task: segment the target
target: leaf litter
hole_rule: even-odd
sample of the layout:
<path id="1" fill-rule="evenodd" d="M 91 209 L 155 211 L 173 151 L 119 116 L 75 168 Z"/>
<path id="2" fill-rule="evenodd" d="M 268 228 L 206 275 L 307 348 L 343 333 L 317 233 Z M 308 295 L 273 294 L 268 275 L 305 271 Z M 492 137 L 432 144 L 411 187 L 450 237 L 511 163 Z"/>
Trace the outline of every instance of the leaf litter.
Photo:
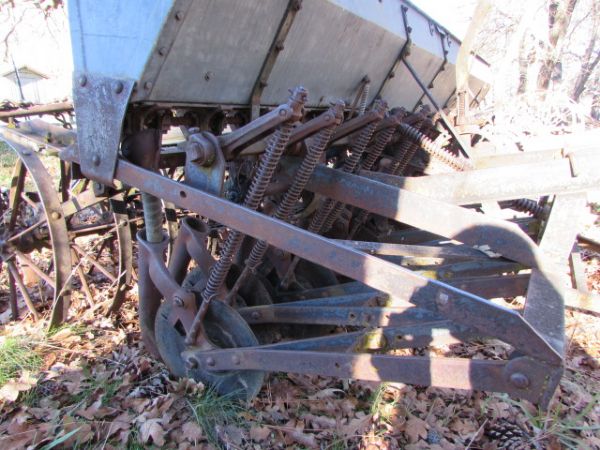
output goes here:
<path id="1" fill-rule="evenodd" d="M 342 449 L 481 449 L 520 448 L 525 449 L 600 448 L 600 318 L 579 312 L 566 311 L 568 350 L 565 374 L 548 411 L 540 411 L 529 402 L 512 400 L 507 395 L 406 385 L 398 383 L 377 383 L 293 374 L 270 374 L 258 397 L 248 405 L 218 396 L 210 389 L 190 379 L 172 379 L 163 364 L 155 360 L 144 351 L 137 323 L 136 298 L 134 289 L 118 320 L 105 318 L 95 309 L 87 309 L 84 298 L 74 301 L 76 323 L 69 324 L 51 335 L 46 334 L 41 325 L 28 320 L 7 324 L 1 329 L 0 348 L 6 344 L 27 343 L 19 361 L 0 386 L 0 448 L 21 449 L 140 449 L 144 448 L 187 449 L 293 449 L 297 448 Z M 455 345 L 428 350 L 452 356 L 478 358 L 504 358 L 508 349 L 498 340 Z M 585 258 L 590 288 L 597 292 L 600 278 L 599 255 L 588 251 Z"/>

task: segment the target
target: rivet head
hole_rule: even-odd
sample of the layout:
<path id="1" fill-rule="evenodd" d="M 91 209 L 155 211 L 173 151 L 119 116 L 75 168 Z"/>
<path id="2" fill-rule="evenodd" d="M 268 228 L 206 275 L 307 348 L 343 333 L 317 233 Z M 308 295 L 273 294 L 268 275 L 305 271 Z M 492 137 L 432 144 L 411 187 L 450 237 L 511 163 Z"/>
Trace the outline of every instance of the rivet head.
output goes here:
<path id="1" fill-rule="evenodd" d="M 440 292 L 437 297 L 436 302 L 438 305 L 443 306 L 448 304 L 449 300 L 449 295 L 444 292 Z"/>
<path id="2" fill-rule="evenodd" d="M 213 357 L 208 357 L 206 360 L 206 364 L 211 367 L 215 365 L 216 362 L 215 361 Z"/>
<path id="3" fill-rule="evenodd" d="M 283 117 L 287 115 L 287 111 L 285 109 L 281 109 L 278 114 L 279 114 L 279 116 Z"/>
<path id="4" fill-rule="evenodd" d="M 237 355 L 233 355 L 232 357 L 232 361 L 235 365 L 239 365 L 240 363 L 240 357 Z"/>
<path id="5" fill-rule="evenodd" d="M 144 84 L 144 89 L 148 90 L 152 88 L 153 85 L 151 81 L 146 81 Z"/>
<path id="6" fill-rule="evenodd" d="M 182 298 L 176 296 L 175 298 L 174 296 L 174 301 L 175 305 L 179 307 L 183 307 L 184 306 L 184 302 Z"/>
<path id="7" fill-rule="evenodd" d="M 251 315 L 252 319 L 256 320 L 260 318 L 260 313 L 257 311 L 253 311 Z"/>
<path id="8" fill-rule="evenodd" d="M 514 372 L 516 373 L 511 374 L 510 379 L 511 384 L 517 388 L 520 389 L 524 389 L 528 387 L 530 383 L 530 382 L 528 378 L 525 374 L 518 372 Z"/>
<path id="9" fill-rule="evenodd" d="M 61 216 L 59 212 L 55 211 L 51 212 L 51 218 L 54 220 L 58 220 Z"/>
<path id="10" fill-rule="evenodd" d="M 120 94 L 124 89 L 124 84 L 120 81 L 116 83 L 115 88 L 115 92 L 116 94 Z"/>
<path id="11" fill-rule="evenodd" d="M 83 75 L 79 77 L 78 82 L 81 87 L 84 87 L 87 83 L 87 77 Z"/>
<path id="12" fill-rule="evenodd" d="M 93 165 L 95 166 L 99 166 L 101 160 L 100 159 L 99 154 L 98 156 L 97 154 L 93 156 L 92 161 Z"/>
<path id="13" fill-rule="evenodd" d="M 182 20 L 183 16 L 183 13 L 181 11 L 177 11 L 175 14 L 175 19 L 179 21 Z"/>
<path id="14" fill-rule="evenodd" d="M 164 56 L 165 55 L 167 51 L 166 47 L 160 47 L 158 51 L 158 53 L 160 56 Z"/>

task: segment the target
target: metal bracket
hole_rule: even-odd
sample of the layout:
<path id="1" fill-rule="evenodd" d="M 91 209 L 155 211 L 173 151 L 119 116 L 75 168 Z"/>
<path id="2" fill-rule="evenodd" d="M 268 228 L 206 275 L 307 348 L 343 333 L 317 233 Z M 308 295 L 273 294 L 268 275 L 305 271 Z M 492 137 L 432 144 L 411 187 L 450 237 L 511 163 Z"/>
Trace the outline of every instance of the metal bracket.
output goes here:
<path id="1" fill-rule="evenodd" d="M 260 102 L 262 93 L 264 89 L 268 84 L 268 79 L 279 55 L 284 48 L 284 42 L 290 30 L 297 13 L 301 8 L 302 4 L 302 0 L 289 0 L 288 5 L 281 21 L 270 48 L 264 61 L 259 74 L 253 88 L 250 100 L 251 106 L 251 119 L 254 120 L 260 116 Z"/>
<path id="2" fill-rule="evenodd" d="M 445 71 L 448 59 L 447 57 L 448 51 L 444 43 L 445 39 L 444 40 L 445 34 L 437 30 L 439 35 L 442 48 L 443 60 L 442 64 L 439 67 L 428 85 L 429 90 L 434 88 L 434 82 L 441 72 Z M 425 93 L 422 94 L 413 109 L 413 113 L 422 102 Z"/>
<path id="3" fill-rule="evenodd" d="M 191 136 L 189 141 L 185 145 L 186 152 L 185 173 L 186 184 L 218 196 L 222 195 L 225 173 L 225 159 L 218 141 L 210 132 L 202 132 Z"/>
<path id="4" fill-rule="evenodd" d="M 122 126 L 126 110 L 135 80 L 110 78 L 99 75 L 86 73 L 75 73 L 73 94 L 75 109 L 77 117 L 77 138 L 81 170 L 85 176 L 95 181 L 112 186 L 118 153 Z"/>

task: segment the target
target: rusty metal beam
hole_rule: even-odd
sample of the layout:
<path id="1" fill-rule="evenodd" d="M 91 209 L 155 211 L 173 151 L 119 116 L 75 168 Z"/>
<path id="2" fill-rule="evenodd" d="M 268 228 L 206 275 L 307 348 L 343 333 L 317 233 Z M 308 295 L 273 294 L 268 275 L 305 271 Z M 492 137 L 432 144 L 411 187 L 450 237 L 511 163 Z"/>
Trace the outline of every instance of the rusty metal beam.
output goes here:
<path id="1" fill-rule="evenodd" d="M 456 322 L 494 336 L 535 357 L 556 364 L 561 364 L 561 358 L 517 312 L 490 303 L 479 297 L 434 280 L 430 280 L 401 267 L 352 249 L 330 240 L 202 191 L 182 184 L 124 161 L 120 160 L 117 166 L 116 177 L 124 183 L 177 204 L 257 239 L 264 240 L 274 246 L 331 269 L 336 272 L 362 282 L 374 288 L 408 300 L 417 306 L 431 311 Z"/>

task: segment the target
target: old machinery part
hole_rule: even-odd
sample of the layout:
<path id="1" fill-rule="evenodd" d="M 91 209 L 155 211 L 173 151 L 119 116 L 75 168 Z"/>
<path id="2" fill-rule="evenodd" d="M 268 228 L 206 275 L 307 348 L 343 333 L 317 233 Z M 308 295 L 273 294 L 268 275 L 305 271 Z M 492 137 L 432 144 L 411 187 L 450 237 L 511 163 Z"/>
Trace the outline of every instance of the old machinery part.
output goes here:
<path id="1" fill-rule="evenodd" d="M 510 202 L 510 208 L 511 208 L 517 211 L 527 213 L 537 218 L 542 218 L 545 211 L 543 206 L 536 201 L 531 199 L 525 198 L 521 198 Z"/>
<path id="2" fill-rule="evenodd" d="M 282 124 L 271 138 L 265 152 L 262 156 L 255 175 L 244 200 L 244 206 L 253 210 L 257 209 L 264 195 L 267 186 L 271 180 L 276 167 L 289 139 L 292 129 L 292 124 L 302 116 L 302 109 L 308 95 L 304 88 L 298 87 L 291 94 L 288 105 L 294 112 L 289 121 Z M 216 296 L 223 285 L 236 254 L 241 246 L 244 235 L 236 230 L 231 230 L 218 260 L 212 268 L 205 288 L 202 293 L 202 302 L 188 335 L 188 343 L 193 343 L 201 329 L 203 317 L 211 300 Z"/>
<path id="3" fill-rule="evenodd" d="M 66 319 L 69 310 L 64 301 L 73 296 L 69 285 L 85 298 L 85 302 L 91 307 L 95 306 L 98 299 L 107 299 L 104 311 L 115 312 L 124 300 L 130 280 L 132 263 L 131 236 L 123 194 L 117 191 L 104 196 L 97 196 L 97 186 L 85 179 L 71 180 L 70 164 L 44 154 L 46 164 L 59 178 L 52 177 L 43 165 L 39 156 L 32 148 L 24 147 L 17 142 L 10 142 L 18 157 L 9 198 L 9 215 L 2 225 L 3 241 L 2 257 L 8 262 L 11 280 L 15 282 L 32 315 L 39 316 L 38 310 L 32 310 L 36 302 L 41 309 L 49 305 L 56 305 L 50 315 L 49 327 L 56 327 Z M 9 303 L 17 306 L 17 300 L 14 296 Z M 98 295 L 103 289 L 104 295 Z M 15 317 L 19 311 L 15 308 Z"/>
<path id="4" fill-rule="evenodd" d="M 372 112 L 376 114 L 378 119 L 370 122 L 359 132 L 357 138 L 351 142 L 349 156 L 345 159 L 341 170 L 347 173 L 351 173 L 355 171 L 365 149 L 372 137 L 378 124 L 382 120 L 387 108 L 387 103 L 382 100 L 378 100 L 373 105 Z M 314 233 L 326 233 L 333 224 L 337 217 L 344 207 L 344 204 L 330 199 L 326 199 L 317 210 L 310 223 L 308 230 Z M 299 257 L 295 256 L 281 281 L 281 287 L 287 288 L 292 281 L 294 271 L 299 261 Z"/>
<path id="5" fill-rule="evenodd" d="M 295 174 L 292 184 L 283 197 L 274 215 L 277 219 L 288 221 L 307 183 L 322 155 L 335 129 L 342 122 L 345 102 L 339 101 L 324 114 L 330 117 L 331 125 L 323 129 L 315 136 L 313 141 L 307 143 L 307 153 Z M 268 248 L 268 242 L 259 240 L 254 245 L 247 259 L 242 273 L 228 295 L 229 302 L 230 304 L 242 285 L 250 274 L 254 274 L 261 263 Z"/>
<path id="6" fill-rule="evenodd" d="M 416 143 L 431 156 L 436 159 L 459 171 L 469 170 L 472 166 L 468 160 L 458 158 L 441 148 L 437 145 L 423 133 L 407 124 L 401 124 L 398 128 L 402 135 Z"/>

